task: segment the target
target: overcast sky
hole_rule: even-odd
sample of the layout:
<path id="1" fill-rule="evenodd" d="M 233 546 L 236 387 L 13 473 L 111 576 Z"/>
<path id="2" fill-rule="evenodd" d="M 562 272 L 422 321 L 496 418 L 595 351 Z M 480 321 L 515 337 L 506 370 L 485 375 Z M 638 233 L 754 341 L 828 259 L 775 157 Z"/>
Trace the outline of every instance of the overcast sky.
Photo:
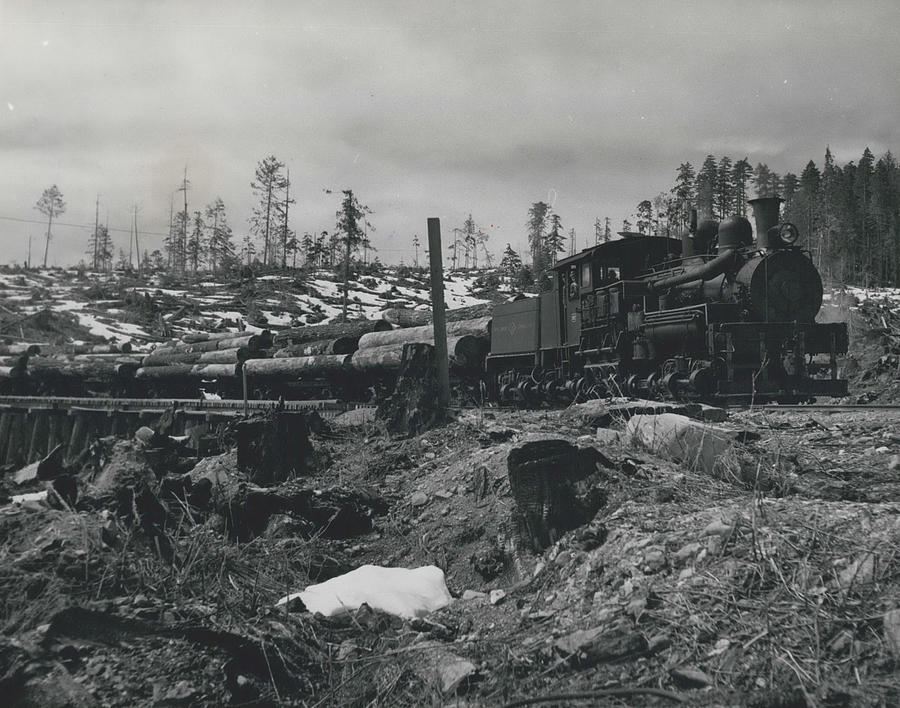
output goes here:
<path id="1" fill-rule="evenodd" d="M 0 261 L 25 261 L 29 234 L 33 236 L 32 263 L 42 259 L 45 225 L 34 205 L 46 187 L 57 183 L 68 205 L 51 245 L 51 264 L 71 264 L 83 256 L 99 193 L 101 214 L 122 247 L 128 244 L 132 204 L 138 204 L 141 231 L 166 232 L 171 199 L 187 165 L 190 211 L 222 197 L 236 236 L 245 234 L 253 200 L 249 186 L 257 161 L 272 153 L 290 167 L 295 204 L 290 225 L 300 233 L 333 228 L 340 195 L 322 192 L 350 188 L 373 210 L 374 242 L 385 262 L 411 261 L 413 233 L 425 237 L 427 217 L 441 217 L 445 244 L 469 212 L 488 233 L 495 255 L 509 242 L 524 249 L 526 212 L 533 201 L 549 201 L 584 247 L 596 217 L 610 217 L 616 230 L 641 201 L 671 187 L 679 162 L 701 163 L 707 152 L 766 163 L 777 172 L 799 172 L 810 158 L 820 164 L 827 144 L 840 163 L 857 158 L 866 145 L 877 155 L 900 150 L 900 3 L 893 1 L 631 2 L 443 2 L 186 0 L 0 0 Z M 142 248 L 160 248 L 161 236 L 143 234 Z"/>

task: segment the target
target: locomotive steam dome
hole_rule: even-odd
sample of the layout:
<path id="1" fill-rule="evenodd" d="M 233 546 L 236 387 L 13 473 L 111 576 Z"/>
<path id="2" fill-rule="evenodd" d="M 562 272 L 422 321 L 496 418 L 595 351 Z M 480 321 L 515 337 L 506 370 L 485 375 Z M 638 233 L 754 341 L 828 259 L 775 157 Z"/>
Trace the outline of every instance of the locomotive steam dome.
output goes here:
<path id="1" fill-rule="evenodd" d="M 741 216 L 732 216 L 721 222 L 718 227 L 718 245 L 719 249 L 726 248 L 737 248 L 750 245 L 753 239 L 752 232 L 752 228 L 749 220 Z"/>
<path id="2" fill-rule="evenodd" d="M 823 298 L 823 287 L 820 275 L 811 261 L 800 252 L 793 250 L 778 250 L 752 258 L 738 271 L 737 282 L 749 301 L 749 307 L 752 319 L 765 321 L 800 322 L 813 322 L 821 306 Z"/>

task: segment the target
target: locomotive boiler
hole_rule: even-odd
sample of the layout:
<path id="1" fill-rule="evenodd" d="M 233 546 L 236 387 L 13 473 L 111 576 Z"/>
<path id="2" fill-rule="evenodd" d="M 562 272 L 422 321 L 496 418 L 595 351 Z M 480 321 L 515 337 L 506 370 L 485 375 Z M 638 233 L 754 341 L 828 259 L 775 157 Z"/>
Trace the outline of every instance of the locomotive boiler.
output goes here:
<path id="1" fill-rule="evenodd" d="M 751 199 L 756 229 L 742 216 L 731 216 L 720 223 L 707 218 L 678 239 L 625 233 L 623 238 L 594 246 L 555 264 L 551 289 L 535 297 L 494 307 L 490 352 L 486 363 L 488 379 L 498 400 L 529 403 L 614 395 L 691 399 L 803 401 L 819 396 L 846 396 L 848 383 L 837 376 L 836 357 L 848 350 L 847 326 L 843 323 L 822 324 L 814 321 L 823 300 L 822 280 L 809 255 L 798 246 L 798 228 L 779 219 L 780 197 Z"/>

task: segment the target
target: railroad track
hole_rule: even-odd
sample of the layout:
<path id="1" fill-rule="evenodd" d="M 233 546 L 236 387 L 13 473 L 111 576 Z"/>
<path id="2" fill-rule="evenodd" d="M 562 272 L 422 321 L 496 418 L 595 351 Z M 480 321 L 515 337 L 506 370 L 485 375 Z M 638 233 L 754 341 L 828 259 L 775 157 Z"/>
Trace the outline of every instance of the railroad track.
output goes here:
<path id="1" fill-rule="evenodd" d="M 300 400 L 279 401 L 275 400 L 248 400 L 236 399 L 210 400 L 194 398 L 122 398 L 11 396 L 0 396 L 0 409 L 53 410 L 102 410 L 112 412 L 162 411 L 173 408 L 187 412 L 239 415 L 245 411 L 258 411 L 271 409 L 281 405 L 283 410 L 297 412 L 316 411 L 324 417 L 333 417 L 349 410 L 373 407 L 370 403 L 347 402 L 334 399 Z M 853 412 L 900 410 L 900 404 L 759 404 L 755 405 L 733 405 L 726 407 L 731 410 L 800 411 Z M 484 407 L 488 410 L 516 409 L 510 406 Z M 462 410 L 478 409 L 477 406 L 466 405 L 455 407 Z"/>
<path id="2" fill-rule="evenodd" d="M 814 411 L 839 412 L 891 411 L 892 410 L 900 411 L 900 405 L 894 404 L 837 404 L 833 405 L 825 404 L 792 404 L 788 405 L 770 404 L 762 404 L 764 405 L 746 406 L 741 407 L 745 409 L 765 410 L 774 412 L 781 411 Z"/>
<path id="3" fill-rule="evenodd" d="M 239 415 L 244 412 L 268 410 L 281 405 L 283 410 L 294 412 L 316 411 L 323 417 L 330 418 L 346 411 L 365 406 L 361 404 L 343 402 L 333 399 L 286 401 L 229 399 L 221 400 L 191 399 L 171 399 L 63 397 L 13 396 L 0 396 L 0 410 L 23 409 L 30 411 L 43 410 L 73 410 L 119 412 L 157 412 L 173 408 L 190 413 L 220 415 Z"/>

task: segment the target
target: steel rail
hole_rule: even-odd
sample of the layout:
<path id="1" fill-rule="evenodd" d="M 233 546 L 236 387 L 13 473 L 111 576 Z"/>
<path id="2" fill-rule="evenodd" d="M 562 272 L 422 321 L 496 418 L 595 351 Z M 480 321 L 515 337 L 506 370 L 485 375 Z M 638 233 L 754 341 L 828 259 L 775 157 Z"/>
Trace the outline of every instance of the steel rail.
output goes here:
<path id="1" fill-rule="evenodd" d="M 69 410 L 73 409 L 130 412 L 165 410 L 172 408 L 179 410 L 212 414 L 220 413 L 224 415 L 233 414 L 244 410 L 245 404 L 242 399 L 231 399 L 217 400 L 174 398 L 170 399 L 158 398 L 120 398 L 9 396 L 0 396 L 0 409 L 50 409 Z M 253 411 L 268 410 L 278 407 L 285 411 L 293 412 L 316 411 L 324 415 L 334 415 L 357 408 L 360 404 L 342 402 L 334 399 L 280 401 L 274 400 L 249 400 L 245 406 Z"/>

